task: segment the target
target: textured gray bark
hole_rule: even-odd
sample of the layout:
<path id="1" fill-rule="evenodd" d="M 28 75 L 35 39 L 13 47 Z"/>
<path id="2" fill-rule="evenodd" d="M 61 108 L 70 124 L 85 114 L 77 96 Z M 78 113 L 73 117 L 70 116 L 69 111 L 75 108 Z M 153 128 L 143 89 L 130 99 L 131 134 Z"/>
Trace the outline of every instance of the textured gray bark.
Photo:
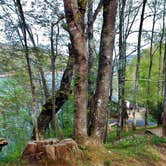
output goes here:
<path id="1" fill-rule="evenodd" d="M 95 138 L 99 139 L 102 143 L 104 141 L 105 137 L 106 130 L 107 116 L 107 106 L 109 98 L 110 80 L 111 71 L 112 67 L 112 62 L 113 50 L 115 34 L 115 25 L 116 13 L 118 1 L 116 0 L 108 1 L 110 0 L 107 0 L 103 1 L 103 24 L 102 28 L 100 45 L 99 60 L 99 65 L 97 81 L 95 97 L 94 98 L 94 106 L 95 107 L 91 108 L 93 113 L 92 118 L 92 122 L 91 135 Z"/>

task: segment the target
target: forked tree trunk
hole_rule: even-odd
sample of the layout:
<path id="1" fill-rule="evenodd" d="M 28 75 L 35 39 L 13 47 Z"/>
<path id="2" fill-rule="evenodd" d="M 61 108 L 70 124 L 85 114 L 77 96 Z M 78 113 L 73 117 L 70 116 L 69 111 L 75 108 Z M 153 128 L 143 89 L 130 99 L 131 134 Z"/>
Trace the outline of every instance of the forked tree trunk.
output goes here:
<path id="1" fill-rule="evenodd" d="M 67 66 L 63 74 L 61 82 L 60 89 L 56 92 L 55 101 L 56 108 L 55 110 L 56 114 L 67 100 L 69 95 L 71 91 L 70 85 L 71 85 L 72 78 L 73 74 L 74 56 L 71 45 L 69 45 L 69 58 Z M 49 127 L 49 125 L 52 119 L 52 99 L 46 101 L 46 104 L 43 105 L 42 110 L 38 118 L 38 125 L 39 135 L 42 136 L 44 135 L 46 131 Z M 33 128 L 33 132 L 32 139 L 35 139 L 35 131 Z"/>
<path id="2" fill-rule="evenodd" d="M 107 118 L 107 106 L 109 98 L 110 80 L 112 65 L 113 48 L 114 44 L 115 32 L 115 25 L 116 13 L 118 2 L 117 0 L 111 0 L 113 1 L 108 0 L 104 0 L 103 3 L 103 23 L 101 36 L 99 58 L 99 64 L 97 81 L 95 97 L 94 102 L 93 114 L 92 121 L 91 135 L 95 138 L 99 139 L 102 143 L 103 142 L 105 138 Z"/>

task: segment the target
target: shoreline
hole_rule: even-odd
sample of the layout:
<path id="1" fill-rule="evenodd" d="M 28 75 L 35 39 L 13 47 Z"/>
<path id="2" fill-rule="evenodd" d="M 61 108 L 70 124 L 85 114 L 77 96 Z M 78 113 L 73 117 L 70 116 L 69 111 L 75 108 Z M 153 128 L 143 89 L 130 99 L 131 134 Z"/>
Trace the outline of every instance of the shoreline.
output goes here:
<path id="1" fill-rule="evenodd" d="M 4 78 L 9 77 L 14 75 L 14 73 L 3 73 L 5 74 L 0 74 L 0 78 Z"/>

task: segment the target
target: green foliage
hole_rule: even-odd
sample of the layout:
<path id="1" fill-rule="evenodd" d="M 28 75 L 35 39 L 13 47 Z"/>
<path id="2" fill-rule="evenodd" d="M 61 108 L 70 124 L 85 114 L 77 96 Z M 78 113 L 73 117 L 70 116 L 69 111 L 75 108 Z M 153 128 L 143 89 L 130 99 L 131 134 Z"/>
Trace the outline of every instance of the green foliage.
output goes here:
<path id="1" fill-rule="evenodd" d="M 109 101 L 108 108 L 109 110 L 111 115 L 114 116 L 116 116 L 118 113 L 118 103 L 113 101 L 111 101 L 110 103 Z"/>
<path id="2" fill-rule="evenodd" d="M 123 157 L 123 159 L 132 157 L 132 159 L 141 160 L 150 160 L 155 161 L 159 160 L 159 155 L 150 143 L 151 143 L 151 137 L 139 135 L 133 135 L 133 134 L 129 136 L 125 138 L 124 138 L 119 142 L 117 142 L 113 144 L 112 143 L 106 144 L 106 148 L 114 153 L 116 153 Z"/>
<path id="3" fill-rule="evenodd" d="M 153 58 L 153 62 L 151 75 L 150 82 L 150 94 L 147 94 L 148 86 L 148 77 L 149 59 L 149 49 L 142 50 L 140 67 L 139 78 L 139 87 L 138 92 L 136 95 L 138 104 L 145 106 L 147 101 L 148 99 L 149 101 L 149 102 L 154 104 L 157 105 L 158 101 L 162 102 L 162 96 L 160 95 L 158 95 L 158 80 L 163 80 L 163 75 L 161 70 L 159 75 L 159 67 L 158 69 L 159 63 L 159 55 L 160 57 L 158 46 L 157 44 L 153 49 L 154 53 Z M 126 78 L 126 87 L 125 86 L 126 92 L 126 97 L 129 101 L 133 101 L 135 93 L 134 92 L 135 71 L 136 69 L 136 56 L 132 61 L 127 67 Z M 162 66 L 160 66 L 161 68 L 162 70 Z"/>
<path id="4" fill-rule="evenodd" d="M 0 86 L 0 137 L 3 137 L 7 139 L 9 143 L 2 151 L 0 155 L 1 161 L 1 162 L 5 162 L 14 161 L 19 157 L 22 152 L 25 145 L 29 139 L 32 131 L 32 122 L 31 111 L 30 113 L 31 107 L 28 106 L 31 105 L 31 97 L 29 91 L 27 87 L 27 80 L 28 80 L 26 75 L 22 74 L 20 78 L 15 76 L 7 79 L 2 80 Z"/>
<path id="5" fill-rule="evenodd" d="M 166 138 L 162 137 L 154 136 L 152 136 L 151 140 L 152 144 L 159 145 L 163 144 L 164 142 L 166 145 Z"/>
<path id="6" fill-rule="evenodd" d="M 158 125 L 161 125 L 162 124 L 162 120 L 161 116 L 162 118 L 163 107 L 163 103 L 161 102 L 157 104 L 150 103 L 150 113 L 155 120 L 157 121 Z"/>

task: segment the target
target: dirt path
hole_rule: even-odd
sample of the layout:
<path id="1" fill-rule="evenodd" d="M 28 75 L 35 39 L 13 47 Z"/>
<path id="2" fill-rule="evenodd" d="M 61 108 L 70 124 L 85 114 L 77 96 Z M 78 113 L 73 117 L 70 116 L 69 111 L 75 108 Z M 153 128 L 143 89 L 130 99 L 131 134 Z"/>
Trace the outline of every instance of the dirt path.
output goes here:
<path id="1" fill-rule="evenodd" d="M 145 121 L 143 117 L 144 117 L 145 110 L 143 109 L 142 109 L 140 110 L 138 111 L 140 112 L 136 111 L 135 112 L 136 126 L 144 126 L 145 125 Z M 128 123 L 131 124 L 133 120 L 133 116 L 132 111 L 129 116 Z M 157 125 L 153 122 L 149 122 L 148 120 L 148 126 L 154 126 Z"/>

